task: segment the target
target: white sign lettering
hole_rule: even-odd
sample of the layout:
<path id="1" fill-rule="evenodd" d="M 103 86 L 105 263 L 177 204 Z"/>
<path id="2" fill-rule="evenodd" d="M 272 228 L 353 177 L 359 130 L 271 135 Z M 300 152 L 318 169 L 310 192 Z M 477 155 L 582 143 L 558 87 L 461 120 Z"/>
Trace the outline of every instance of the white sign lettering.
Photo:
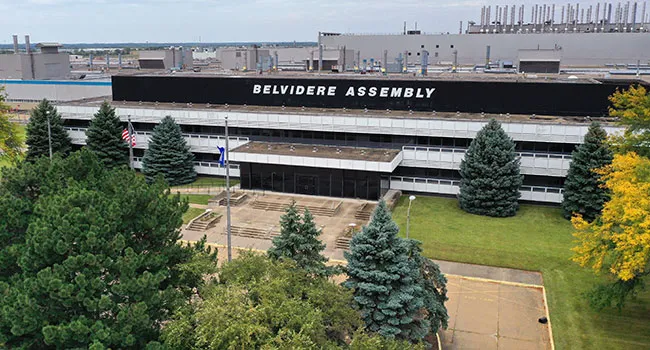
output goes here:
<path id="1" fill-rule="evenodd" d="M 403 98 L 430 99 L 437 88 L 423 88 L 374 86 L 367 87 L 363 86 L 355 87 L 350 85 L 343 96 L 348 97 L 363 97 L 365 96 L 375 98 Z M 270 84 L 268 85 L 254 84 L 252 90 L 253 94 L 258 95 L 289 95 L 328 96 L 335 97 L 337 92 L 337 86 L 313 85 L 282 85 Z"/>

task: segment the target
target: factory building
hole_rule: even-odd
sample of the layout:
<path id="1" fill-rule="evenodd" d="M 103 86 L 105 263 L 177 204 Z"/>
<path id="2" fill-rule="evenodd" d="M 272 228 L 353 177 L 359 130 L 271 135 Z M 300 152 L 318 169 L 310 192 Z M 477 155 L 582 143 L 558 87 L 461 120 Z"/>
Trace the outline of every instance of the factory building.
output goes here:
<path id="1" fill-rule="evenodd" d="M 56 43 L 41 43 L 36 45 L 37 51 L 32 51 L 29 36 L 25 35 L 25 48 L 24 52 L 20 52 L 17 35 L 13 35 L 13 44 L 14 54 L 8 54 L 0 55 L 0 79 L 33 80 L 60 79 L 64 79 L 68 77 L 71 71 L 69 57 L 69 53 L 59 52 L 60 44 Z"/>
<path id="2" fill-rule="evenodd" d="M 265 47 L 261 48 L 254 46 L 252 47 L 230 48 L 218 49 L 218 56 L 220 59 L 222 69 L 231 70 L 258 70 L 266 71 L 270 70 L 293 71 L 318 71 L 321 61 L 323 66 L 321 70 L 325 71 L 342 70 L 350 71 L 354 69 L 355 65 L 355 51 L 350 49 L 341 48 L 329 49 L 324 49 L 320 52 L 318 47 Z"/>
<path id="3" fill-rule="evenodd" d="M 490 118 L 497 118 L 516 143 L 524 181 L 521 200 L 558 204 L 562 198 L 562 187 L 571 159 L 571 151 L 582 142 L 591 119 L 602 119 L 608 132 L 620 131 L 607 120 L 608 96 L 617 89 L 629 86 L 630 81 L 565 80 L 523 81 L 507 78 L 472 77 L 462 80 L 368 77 L 338 79 L 324 76 L 312 77 L 301 75 L 262 77 L 254 75 L 231 77 L 176 75 L 172 76 L 113 76 L 113 104 L 122 120 L 131 119 L 136 129 L 135 166 L 139 167 L 153 129 L 165 115 L 172 116 L 180 126 L 196 160 L 196 169 L 199 174 L 224 176 L 226 170 L 218 164 L 219 147 L 225 147 L 225 126 L 227 117 L 232 175 L 241 179 L 241 188 L 377 200 L 390 189 L 429 194 L 456 195 L 459 190 L 459 165 L 473 137 Z M 85 130 L 102 99 L 58 104 L 58 108 L 75 145 L 85 145 Z"/>
<path id="4" fill-rule="evenodd" d="M 402 33 L 382 35 L 366 34 L 320 33 L 318 40 L 327 50 L 345 47 L 359 52 L 360 61 L 379 61 L 388 59 L 386 63 L 420 64 L 423 54 L 427 56 L 430 65 L 452 65 L 487 66 L 491 62 L 516 62 L 522 50 L 557 50 L 563 67 L 599 67 L 634 64 L 640 64 L 647 70 L 650 63 L 650 16 L 646 9 L 646 3 L 628 2 L 615 5 L 607 2 L 587 6 L 543 4 L 482 7 L 480 21 L 468 21 L 466 28 L 461 21 L 458 32 L 430 34 L 417 30 L 408 30 L 405 23 Z"/>
<path id="5" fill-rule="evenodd" d="M 191 69 L 193 68 L 193 53 L 191 49 L 180 47 L 170 47 L 169 49 L 161 50 L 144 50 L 138 51 L 139 58 L 138 59 L 139 67 L 142 69 L 156 69 L 160 70 Z"/>

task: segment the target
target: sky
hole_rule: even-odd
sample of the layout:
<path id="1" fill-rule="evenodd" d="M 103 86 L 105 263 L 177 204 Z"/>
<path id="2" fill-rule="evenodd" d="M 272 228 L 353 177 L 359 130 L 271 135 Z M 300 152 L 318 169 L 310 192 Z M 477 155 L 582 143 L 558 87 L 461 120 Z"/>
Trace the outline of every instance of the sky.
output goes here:
<path id="1" fill-rule="evenodd" d="M 529 12 L 530 4 L 543 2 L 526 0 L 522 1 L 468 0 L 447 1 L 439 0 L 325 0 L 223 0 L 0 0 L 0 44 L 12 44 L 11 34 L 18 34 L 22 44 L 24 34 L 29 34 L 32 42 L 91 43 L 144 42 L 253 42 L 286 41 L 317 41 L 317 32 L 380 33 L 400 33 L 403 29 L 403 22 L 407 20 L 409 29 L 417 22 L 420 30 L 432 33 L 445 32 L 458 33 L 460 21 L 480 21 L 480 10 L 483 5 L 527 4 L 526 18 L 530 17 Z M 595 1 L 578 1 L 583 4 L 595 4 Z M 558 1 L 555 5 L 567 3 Z"/>

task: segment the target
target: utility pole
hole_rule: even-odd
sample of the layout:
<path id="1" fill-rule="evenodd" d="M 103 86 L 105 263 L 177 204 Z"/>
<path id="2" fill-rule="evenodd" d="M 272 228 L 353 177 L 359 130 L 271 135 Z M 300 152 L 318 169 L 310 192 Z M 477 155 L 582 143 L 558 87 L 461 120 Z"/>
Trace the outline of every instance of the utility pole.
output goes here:
<path id="1" fill-rule="evenodd" d="M 49 110 L 45 112 L 47 119 L 48 134 L 49 154 L 50 161 L 52 160 L 53 156 L 52 148 L 51 131 L 50 112 Z"/>
<path id="2" fill-rule="evenodd" d="M 131 169 L 134 170 L 133 153 L 133 136 L 134 138 L 133 132 L 133 128 L 131 122 L 131 117 L 129 114 L 128 117 L 127 129 L 128 133 L 128 140 L 127 140 L 129 147 L 129 164 Z"/>
<path id="3" fill-rule="evenodd" d="M 232 256 L 231 233 L 231 225 L 230 190 L 229 160 L 229 151 L 228 128 L 228 116 L 225 116 L 225 156 L 224 156 L 226 171 L 226 209 L 227 223 L 226 227 L 227 239 L 227 252 L 228 262 L 232 261 Z"/>

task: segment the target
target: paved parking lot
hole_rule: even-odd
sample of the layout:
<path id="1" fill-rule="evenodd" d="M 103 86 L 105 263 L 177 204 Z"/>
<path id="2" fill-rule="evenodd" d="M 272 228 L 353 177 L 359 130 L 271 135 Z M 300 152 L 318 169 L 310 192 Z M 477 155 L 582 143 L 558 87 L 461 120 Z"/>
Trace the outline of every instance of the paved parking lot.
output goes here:
<path id="1" fill-rule="evenodd" d="M 449 300 L 446 304 L 450 318 L 448 329 L 440 333 L 443 349 L 551 349 L 548 324 L 538 324 L 538 318 L 546 315 L 542 288 L 526 287 L 496 282 L 491 282 L 448 275 L 448 292 Z"/>

